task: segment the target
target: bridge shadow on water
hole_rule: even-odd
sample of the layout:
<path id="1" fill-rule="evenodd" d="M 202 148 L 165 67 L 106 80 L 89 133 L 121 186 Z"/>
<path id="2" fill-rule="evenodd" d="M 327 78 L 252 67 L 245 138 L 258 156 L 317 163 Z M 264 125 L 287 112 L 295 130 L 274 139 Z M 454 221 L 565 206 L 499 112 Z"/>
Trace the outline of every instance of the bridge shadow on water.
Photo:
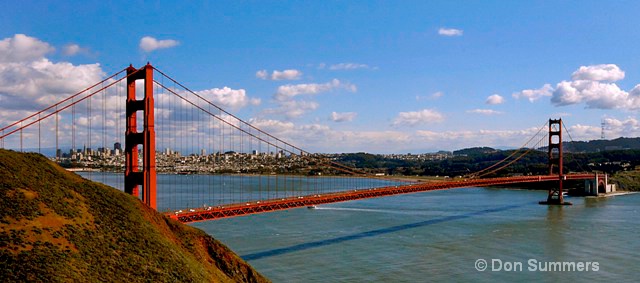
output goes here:
<path id="1" fill-rule="evenodd" d="M 310 242 L 300 244 L 287 247 L 274 249 L 265 251 L 248 254 L 241 256 L 244 260 L 256 260 L 290 253 L 344 242 L 362 239 L 405 230 L 427 226 L 435 224 L 458 220 L 482 215 L 490 213 L 505 211 L 521 207 L 532 204 L 533 203 L 524 203 L 526 204 L 510 205 L 457 215 L 438 218 L 412 223 L 373 230 L 363 232 L 345 236 Z"/>

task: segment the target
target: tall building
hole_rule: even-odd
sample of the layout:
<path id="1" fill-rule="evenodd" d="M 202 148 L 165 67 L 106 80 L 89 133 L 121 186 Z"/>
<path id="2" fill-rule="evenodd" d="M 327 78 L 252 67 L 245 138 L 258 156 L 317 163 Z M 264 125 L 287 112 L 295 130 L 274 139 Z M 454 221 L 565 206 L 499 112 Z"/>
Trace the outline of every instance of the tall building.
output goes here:
<path id="1" fill-rule="evenodd" d="M 116 142 L 114 144 L 114 150 L 117 150 L 122 151 L 121 144 L 122 143 Z"/>

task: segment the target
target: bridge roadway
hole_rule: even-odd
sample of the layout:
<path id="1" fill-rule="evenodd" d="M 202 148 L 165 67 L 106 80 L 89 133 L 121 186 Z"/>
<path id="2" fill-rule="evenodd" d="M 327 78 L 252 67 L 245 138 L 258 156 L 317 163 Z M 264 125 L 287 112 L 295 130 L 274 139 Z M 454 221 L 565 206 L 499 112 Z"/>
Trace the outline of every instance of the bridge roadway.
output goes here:
<path id="1" fill-rule="evenodd" d="M 538 175 L 536 176 L 524 176 L 478 179 L 468 179 L 439 182 L 421 182 L 398 186 L 391 186 L 376 188 L 352 190 L 321 194 L 300 196 L 277 199 L 238 203 L 206 208 L 191 209 L 184 212 L 169 212 L 165 215 L 184 223 L 197 222 L 253 214 L 269 212 L 331 203 L 388 196 L 402 194 L 470 187 L 483 187 L 497 185 L 558 181 L 559 175 Z M 596 174 L 590 173 L 564 175 L 564 180 L 579 180 L 594 179 Z"/>

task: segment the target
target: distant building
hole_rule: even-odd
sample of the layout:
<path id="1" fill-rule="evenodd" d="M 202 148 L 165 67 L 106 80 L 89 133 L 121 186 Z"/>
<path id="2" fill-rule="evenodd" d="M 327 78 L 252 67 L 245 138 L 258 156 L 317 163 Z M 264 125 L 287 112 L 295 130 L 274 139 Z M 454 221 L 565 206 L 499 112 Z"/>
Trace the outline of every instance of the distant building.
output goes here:
<path id="1" fill-rule="evenodd" d="M 114 151 L 117 150 L 122 151 L 121 143 L 117 142 L 115 142 L 114 145 Z"/>

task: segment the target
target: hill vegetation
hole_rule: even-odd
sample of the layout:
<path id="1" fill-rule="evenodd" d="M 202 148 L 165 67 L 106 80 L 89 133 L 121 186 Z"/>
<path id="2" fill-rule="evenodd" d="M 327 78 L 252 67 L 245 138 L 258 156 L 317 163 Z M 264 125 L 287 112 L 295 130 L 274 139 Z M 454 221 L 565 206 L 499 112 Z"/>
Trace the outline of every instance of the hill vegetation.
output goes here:
<path id="1" fill-rule="evenodd" d="M 166 217 L 147 207 L 135 198 L 110 187 L 89 181 L 63 169 L 39 154 L 24 154 L 0 149 L 0 282 L 96 282 L 100 281 L 129 282 L 269 282 L 225 246 L 202 231 L 179 223 Z"/>
<path id="2" fill-rule="evenodd" d="M 336 158 L 337 161 L 355 167 L 367 169 L 373 172 L 381 171 L 391 175 L 420 176 L 460 176 L 479 171 L 495 164 L 511 155 L 514 150 L 498 150 L 487 148 L 477 148 L 466 150 L 456 151 L 460 154 L 441 160 L 422 160 L 393 158 L 365 153 L 342 154 Z M 588 153 L 566 152 L 564 159 L 564 169 L 566 173 L 575 172 L 586 172 L 597 171 L 613 174 L 617 172 L 631 170 L 640 165 L 640 150 L 614 150 Z M 493 177 L 506 176 L 514 174 L 548 174 L 548 157 L 546 152 L 540 151 L 532 151 L 509 166 L 488 176 Z M 514 157 L 521 154 L 517 153 Z"/>
<path id="3" fill-rule="evenodd" d="M 629 191 L 640 191 L 640 171 L 633 170 L 635 171 L 622 171 L 617 173 L 611 177 L 609 181 L 616 184 L 618 190 Z"/>
<path id="4" fill-rule="evenodd" d="M 627 149 L 636 150 L 640 150 L 640 138 L 629 138 L 621 137 L 616 139 L 610 140 L 601 140 L 579 141 L 566 142 L 562 144 L 569 150 L 575 152 L 599 152 L 611 150 L 622 150 Z"/>

